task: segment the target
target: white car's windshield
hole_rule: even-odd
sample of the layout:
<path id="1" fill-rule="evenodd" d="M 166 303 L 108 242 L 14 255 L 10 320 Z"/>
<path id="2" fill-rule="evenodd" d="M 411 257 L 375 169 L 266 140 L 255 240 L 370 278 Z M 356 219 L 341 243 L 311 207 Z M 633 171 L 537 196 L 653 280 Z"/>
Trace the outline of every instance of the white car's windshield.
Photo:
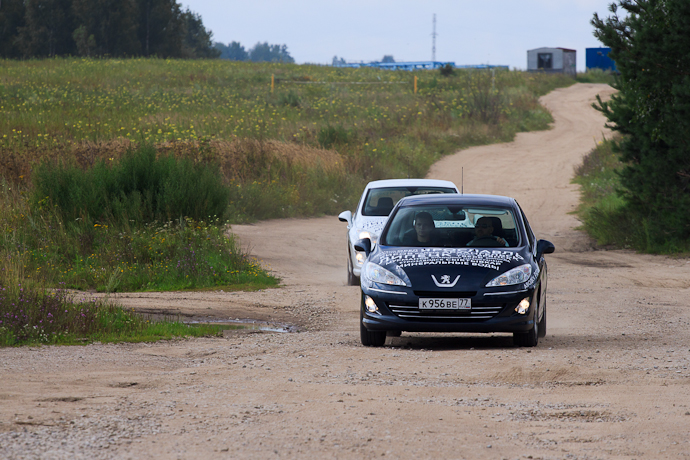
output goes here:
<path id="1" fill-rule="evenodd" d="M 367 216 L 388 216 L 397 202 L 404 197 L 412 195 L 421 195 L 445 193 L 457 193 L 456 189 L 443 187 L 431 187 L 425 186 L 415 187 L 412 186 L 408 187 L 397 187 L 375 188 L 369 190 L 365 199 L 361 214 Z"/>
<path id="2" fill-rule="evenodd" d="M 421 206 L 403 207 L 397 211 L 380 243 L 386 246 L 461 247 L 517 247 L 520 243 L 520 234 L 517 230 L 516 223 L 512 210 L 498 207 L 463 207 L 459 205 L 429 205 Z"/>

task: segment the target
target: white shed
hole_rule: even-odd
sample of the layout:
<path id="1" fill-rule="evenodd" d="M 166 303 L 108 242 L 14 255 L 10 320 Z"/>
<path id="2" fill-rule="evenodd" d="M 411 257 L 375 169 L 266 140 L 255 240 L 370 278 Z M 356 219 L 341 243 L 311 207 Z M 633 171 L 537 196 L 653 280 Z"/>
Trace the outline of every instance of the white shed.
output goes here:
<path id="1" fill-rule="evenodd" d="M 552 48 L 544 47 L 527 51 L 527 71 L 558 72 L 565 73 L 574 77 L 576 76 L 576 50 L 561 48 Z"/>

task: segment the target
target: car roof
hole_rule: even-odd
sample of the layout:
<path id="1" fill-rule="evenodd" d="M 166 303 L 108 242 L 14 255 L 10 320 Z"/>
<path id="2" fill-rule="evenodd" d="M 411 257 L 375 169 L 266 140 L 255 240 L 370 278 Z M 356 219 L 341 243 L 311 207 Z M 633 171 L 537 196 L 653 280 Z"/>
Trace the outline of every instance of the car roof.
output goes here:
<path id="1" fill-rule="evenodd" d="M 466 206 L 489 206 L 514 207 L 516 202 L 513 198 L 496 195 L 470 194 L 435 194 L 431 195 L 427 195 L 409 196 L 401 199 L 398 203 L 398 207 L 435 204 L 443 205 L 456 204 Z"/>
<path id="2" fill-rule="evenodd" d="M 417 187 L 423 186 L 432 187 L 445 187 L 457 190 L 456 185 L 450 181 L 430 179 L 390 179 L 386 180 L 381 180 L 369 182 L 365 189 L 396 187 L 408 187 L 406 186 Z"/>

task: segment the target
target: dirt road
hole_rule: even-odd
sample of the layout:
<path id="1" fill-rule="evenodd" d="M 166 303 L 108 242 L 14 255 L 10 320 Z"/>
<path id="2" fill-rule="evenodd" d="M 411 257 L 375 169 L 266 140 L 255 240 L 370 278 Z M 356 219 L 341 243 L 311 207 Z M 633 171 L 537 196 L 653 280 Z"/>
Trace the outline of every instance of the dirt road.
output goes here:
<path id="1" fill-rule="evenodd" d="M 690 458 L 690 260 L 641 255 L 625 251 L 593 251 L 586 237 L 573 229 L 578 223 L 570 213 L 577 203 L 577 189 L 569 183 L 574 167 L 603 133 L 604 119 L 589 106 L 597 93 L 610 94 L 608 86 L 582 84 L 553 92 L 542 99 L 557 120 L 551 131 L 520 134 L 514 143 L 469 149 L 439 162 L 429 176 L 460 182 L 459 170 L 464 167 L 464 191 L 513 195 L 525 209 L 538 236 L 554 241 L 558 252 L 549 256 L 549 331 L 536 349 L 513 348 L 510 335 L 402 335 L 378 350 L 360 346 L 358 334 L 358 288 L 345 286 L 345 227 L 334 217 L 266 222 L 233 228 L 248 248 L 283 279 L 284 288 L 256 293 L 182 293 L 120 296 L 120 302 L 145 311 L 158 309 L 216 318 L 251 317 L 300 325 L 302 333 L 238 333 L 222 339 L 202 339 L 150 344 L 0 349 L 0 457 L 11 458 L 353 458 L 542 458 L 597 459 Z"/>

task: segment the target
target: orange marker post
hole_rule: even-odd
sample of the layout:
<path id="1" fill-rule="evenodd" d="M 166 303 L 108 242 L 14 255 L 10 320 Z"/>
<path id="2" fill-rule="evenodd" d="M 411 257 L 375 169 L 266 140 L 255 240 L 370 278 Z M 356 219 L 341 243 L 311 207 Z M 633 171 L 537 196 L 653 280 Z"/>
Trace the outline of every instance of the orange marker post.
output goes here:
<path id="1" fill-rule="evenodd" d="M 417 82 L 418 78 L 415 74 L 414 79 L 414 94 L 418 93 L 417 92 Z"/>
<path id="2" fill-rule="evenodd" d="M 274 74 L 272 74 L 271 77 L 271 92 L 275 91 L 274 90 L 275 83 L 274 80 Z"/>

